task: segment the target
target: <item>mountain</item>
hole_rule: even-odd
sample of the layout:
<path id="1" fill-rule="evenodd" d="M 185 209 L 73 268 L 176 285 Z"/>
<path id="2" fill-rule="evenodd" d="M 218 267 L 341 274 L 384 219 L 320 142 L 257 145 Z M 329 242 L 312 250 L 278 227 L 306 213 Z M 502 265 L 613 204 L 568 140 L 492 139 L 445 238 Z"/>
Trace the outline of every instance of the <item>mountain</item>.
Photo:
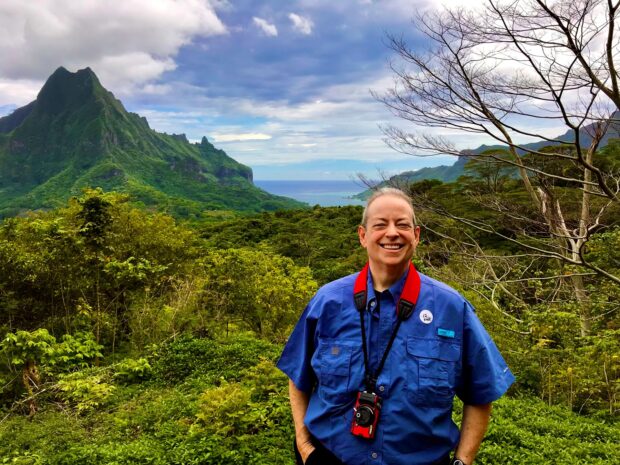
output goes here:
<path id="1" fill-rule="evenodd" d="M 479 154 L 491 150 L 505 150 L 508 146 L 500 145 L 482 145 L 473 150 L 463 150 L 453 165 L 442 165 L 430 168 L 424 168 L 414 171 L 407 171 L 393 176 L 389 179 L 379 184 L 381 186 L 389 184 L 394 185 L 409 184 L 428 179 L 428 180 L 435 179 L 444 182 L 452 182 L 457 180 L 465 172 L 465 165 L 470 158 L 466 155 Z M 538 150 L 544 147 L 558 145 L 568 142 L 574 142 L 575 136 L 573 131 L 570 130 L 551 141 L 540 141 L 521 145 L 525 149 L 534 150 Z M 620 137 L 620 112 L 615 112 L 612 116 L 613 122 L 604 135 L 599 144 L 601 148 L 607 145 L 610 139 Z M 580 138 L 581 146 L 589 146 L 593 140 L 590 134 L 591 126 L 586 126 L 580 132 Z M 370 189 L 353 196 L 363 200 L 369 197 L 371 193 Z M 522 155 L 527 152 L 521 148 L 518 152 Z"/>
<path id="2" fill-rule="evenodd" d="M 254 212 L 305 206 L 300 202 L 270 194 L 253 185 L 251 168 L 236 162 L 223 151 L 216 148 L 204 137 L 200 143 L 190 143 L 184 135 L 171 135 L 159 133 L 150 128 L 146 119 L 126 111 L 122 103 L 103 87 L 92 70 L 88 68 L 72 73 L 61 66 L 50 76 L 33 102 L 0 119 L 0 216 L 14 215 L 26 210 L 51 208 L 64 204 L 70 196 L 79 195 L 84 187 L 98 187 L 130 194 L 133 200 L 181 216 L 200 213 L 205 210 L 234 210 Z"/>

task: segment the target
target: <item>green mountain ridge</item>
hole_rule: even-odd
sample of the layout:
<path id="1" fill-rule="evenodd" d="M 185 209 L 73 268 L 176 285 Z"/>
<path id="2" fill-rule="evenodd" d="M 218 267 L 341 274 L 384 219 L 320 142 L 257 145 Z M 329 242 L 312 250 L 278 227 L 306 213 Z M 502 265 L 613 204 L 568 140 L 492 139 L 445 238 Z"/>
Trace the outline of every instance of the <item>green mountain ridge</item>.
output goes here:
<path id="1" fill-rule="evenodd" d="M 87 68 L 72 73 L 61 66 L 50 76 L 34 101 L 0 119 L 0 217 L 15 215 L 27 210 L 53 208 L 63 204 L 69 197 L 77 195 L 87 186 L 128 193 L 134 201 L 181 216 L 198 215 L 205 210 L 235 210 L 251 212 L 302 207 L 303 203 L 270 194 L 253 185 L 251 168 L 235 161 L 222 150 L 215 148 L 204 136 L 200 143 L 190 144 L 185 135 L 158 133 L 150 128 L 145 118 L 125 110 L 123 104 L 101 85 L 93 71 Z"/>
<path id="2" fill-rule="evenodd" d="M 470 155 L 479 154 L 492 150 L 508 150 L 506 145 L 488 145 L 484 144 L 472 150 L 463 150 L 452 165 L 442 165 L 434 167 L 427 167 L 412 171 L 406 171 L 393 176 L 377 185 L 378 188 L 387 185 L 406 185 L 425 180 L 438 180 L 442 182 L 454 182 L 465 173 L 465 167 Z M 538 150 L 546 146 L 552 146 L 575 141 L 574 131 L 570 130 L 550 141 L 540 141 L 524 144 L 516 151 L 521 155 L 527 153 L 525 149 Z M 611 117 L 613 121 L 602 138 L 599 147 L 605 147 L 611 139 L 620 138 L 620 113 L 616 112 Z M 580 140 L 582 146 L 587 146 L 592 142 L 591 126 L 587 126 L 580 130 Z M 368 189 L 352 197 L 364 200 L 371 195 L 372 190 Z"/>

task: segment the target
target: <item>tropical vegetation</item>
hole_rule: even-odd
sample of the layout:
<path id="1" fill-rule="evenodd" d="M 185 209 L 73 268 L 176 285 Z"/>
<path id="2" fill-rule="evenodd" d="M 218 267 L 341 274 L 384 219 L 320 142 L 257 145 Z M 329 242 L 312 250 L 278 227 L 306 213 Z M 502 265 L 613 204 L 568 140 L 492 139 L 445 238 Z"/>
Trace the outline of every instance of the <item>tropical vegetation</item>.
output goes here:
<path id="1" fill-rule="evenodd" d="M 2 329 L 0 381 L 0 456 L 5 463 L 35 464 L 96 463 L 135 463 L 292 464 L 292 425 L 288 406 L 286 378 L 274 367 L 283 343 L 306 302 L 321 283 L 360 269 L 365 257 L 355 238 L 361 207 L 331 207 L 269 213 L 189 224 L 132 206 L 125 195 L 91 189 L 62 208 L 4 220 L 0 229 L 0 324 Z M 480 453 L 479 463 L 552 463 L 561 459 L 583 464 L 605 463 L 618 459 L 620 373 L 617 287 L 598 283 L 597 316 L 589 337 L 580 336 L 578 306 L 563 297 L 562 287 L 552 280 L 536 280 L 542 269 L 517 260 L 510 263 L 532 279 L 509 285 L 519 300 L 493 300 L 493 291 L 483 282 L 474 284 L 485 272 L 463 257 L 451 241 L 436 233 L 436 228 L 458 228 L 464 238 L 476 235 L 487 250 L 510 250 L 510 242 L 463 228 L 442 217 L 423 212 L 418 219 L 428 225 L 415 263 L 421 270 L 457 286 L 473 302 L 519 379 L 509 396 L 497 403 L 491 428 Z M 450 184 L 433 182 L 410 186 L 414 192 L 443 201 L 463 197 L 463 189 L 487 184 L 482 176 Z M 591 245 L 593 258 L 616 264 L 618 230 L 612 230 Z M 464 202 L 461 208 L 479 216 L 487 214 Z M 508 191 L 515 200 L 521 195 L 516 181 Z M 560 266 L 549 261 L 547 269 Z"/>

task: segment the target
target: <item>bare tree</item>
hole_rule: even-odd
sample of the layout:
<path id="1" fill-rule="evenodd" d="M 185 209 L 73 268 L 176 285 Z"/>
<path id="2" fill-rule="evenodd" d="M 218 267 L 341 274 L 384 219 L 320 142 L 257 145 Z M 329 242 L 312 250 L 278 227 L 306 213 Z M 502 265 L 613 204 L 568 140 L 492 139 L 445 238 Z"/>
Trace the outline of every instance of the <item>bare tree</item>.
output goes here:
<path id="1" fill-rule="evenodd" d="M 426 130 L 420 133 L 413 133 L 394 126 L 384 128 L 389 145 L 401 152 L 414 155 L 450 154 L 494 161 L 514 168 L 538 217 L 531 219 L 545 227 L 546 238 L 536 241 L 523 241 L 512 236 L 504 236 L 505 240 L 515 242 L 534 255 L 557 259 L 620 284 L 620 277 L 588 261 L 585 256 L 585 244 L 602 226 L 607 210 L 620 202 L 619 176 L 597 161 L 597 150 L 620 126 L 620 94 L 616 64 L 619 55 L 617 15 L 620 3 L 609 0 L 516 0 L 510 1 L 490 0 L 482 13 L 459 9 L 424 15 L 415 20 L 416 29 L 429 39 L 430 47 L 423 53 L 415 52 L 402 38 L 390 37 L 388 41 L 398 58 L 392 65 L 396 83 L 386 94 L 376 96 L 400 118 Z M 458 150 L 452 142 L 439 134 L 447 130 L 482 135 L 505 147 L 507 151 L 472 152 Z M 570 277 L 575 299 L 581 303 L 581 335 L 589 335 L 591 318 L 589 300 L 581 271 Z M 440 213 L 484 231 L 503 235 L 489 225 L 456 216 L 444 209 Z M 562 193 L 567 187 L 579 192 L 578 211 L 574 211 L 574 195 L 570 208 L 565 204 Z M 548 135 L 552 129 L 556 134 L 559 126 L 569 131 L 561 143 Z M 499 203 L 494 206 L 505 214 L 511 214 L 508 207 Z M 570 166 L 569 170 L 554 169 L 554 165 Z"/>

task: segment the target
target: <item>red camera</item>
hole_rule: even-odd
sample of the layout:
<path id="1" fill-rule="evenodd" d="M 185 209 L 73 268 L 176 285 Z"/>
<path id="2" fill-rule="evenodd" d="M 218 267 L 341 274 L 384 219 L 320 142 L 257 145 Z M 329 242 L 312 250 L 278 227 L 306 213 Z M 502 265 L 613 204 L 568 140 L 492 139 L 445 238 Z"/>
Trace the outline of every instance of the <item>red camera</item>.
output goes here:
<path id="1" fill-rule="evenodd" d="M 381 408 L 381 398 L 376 394 L 365 391 L 358 393 L 353 413 L 353 419 L 351 429 L 351 433 L 356 436 L 368 439 L 373 439 L 375 434 Z"/>

